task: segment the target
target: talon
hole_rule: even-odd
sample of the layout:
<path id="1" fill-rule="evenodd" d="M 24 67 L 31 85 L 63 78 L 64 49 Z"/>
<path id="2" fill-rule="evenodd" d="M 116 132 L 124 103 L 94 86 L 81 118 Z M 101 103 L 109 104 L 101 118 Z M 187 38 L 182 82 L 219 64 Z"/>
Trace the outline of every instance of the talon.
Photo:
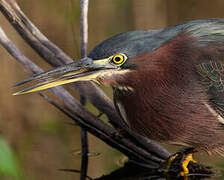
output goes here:
<path id="1" fill-rule="evenodd" d="M 196 163 L 196 160 L 193 159 L 193 156 L 191 152 L 189 155 L 188 153 L 184 159 L 183 158 L 182 167 L 183 171 L 179 174 L 182 176 L 185 176 L 189 174 L 189 169 L 187 167 L 190 162 Z"/>
<path id="2" fill-rule="evenodd" d="M 167 161 L 166 172 L 169 172 L 171 166 L 173 162 L 178 155 L 179 154 L 175 154 L 171 156 L 170 157 Z"/>
<path id="3" fill-rule="evenodd" d="M 171 156 L 169 158 L 166 162 L 166 170 L 165 172 L 167 176 L 170 176 L 170 173 L 176 173 L 184 178 L 184 180 L 187 180 L 188 178 L 189 171 L 188 166 L 190 162 L 196 163 L 196 162 L 193 158 L 193 153 L 197 152 L 198 151 L 194 148 L 186 148 L 182 150 L 178 152 L 177 152 Z"/>

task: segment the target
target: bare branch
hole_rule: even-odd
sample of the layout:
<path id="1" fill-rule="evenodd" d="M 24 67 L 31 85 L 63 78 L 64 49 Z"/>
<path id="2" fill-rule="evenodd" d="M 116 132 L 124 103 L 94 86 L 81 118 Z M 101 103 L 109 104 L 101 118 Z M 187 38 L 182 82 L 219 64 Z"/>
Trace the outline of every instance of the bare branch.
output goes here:
<path id="1" fill-rule="evenodd" d="M 83 58 L 87 56 L 87 52 L 88 36 L 88 0 L 80 0 L 81 4 L 80 26 L 80 34 L 81 52 L 81 58 Z M 82 150 L 82 154 L 81 171 L 80 180 L 85 180 L 87 176 L 88 164 L 88 142 L 87 131 L 83 128 L 81 128 L 81 134 Z M 82 105 L 85 105 L 86 103 L 86 99 L 85 97 L 81 95 L 80 101 Z"/>
<path id="2" fill-rule="evenodd" d="M 89 1 L 87 0 L 83 0 L 79 1 L 81 2 L 81 8 L 80 25 L 80 30 L 81 46 L 81 57 L 85 57 L 87 56 L 87 52 L 88 36 L 88 5 Z"/>

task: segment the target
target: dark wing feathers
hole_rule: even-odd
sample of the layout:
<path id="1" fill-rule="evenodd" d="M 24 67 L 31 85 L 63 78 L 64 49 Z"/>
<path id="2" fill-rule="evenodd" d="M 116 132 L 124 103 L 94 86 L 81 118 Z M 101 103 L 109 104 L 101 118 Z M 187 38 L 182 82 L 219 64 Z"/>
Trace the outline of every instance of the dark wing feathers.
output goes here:
<path id="1" fill-rule="evenodd" d="M 223 63 L 219 61 L 214 61 L 212 60 L 206 63 L 202 63 L 196 66 L 200 81 L 206 88 L 207 92 L 209 95 L 212 106 L 216 112 L 224 118 L 224 65 Z"/>
<path id="2" fill-rule="evenodd" d="M 202 77 L 200 77 L 202 84 L 206 85 L 209 88 L 214 87 L 219 91 L 223 92 L 224 90 L 224 68 L 222 63 L 216 61 L 212 61 L 212 60 L 207 63 L 204 63 L 197 65 L 197 71 L 200 75 Z"/>

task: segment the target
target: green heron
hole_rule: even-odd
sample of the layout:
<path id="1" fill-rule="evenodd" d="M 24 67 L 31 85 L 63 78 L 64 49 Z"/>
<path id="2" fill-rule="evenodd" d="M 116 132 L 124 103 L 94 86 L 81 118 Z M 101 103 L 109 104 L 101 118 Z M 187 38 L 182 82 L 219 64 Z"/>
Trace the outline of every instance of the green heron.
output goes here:
<path id="1" fill-rule="evenodd" d="M 15 95 L 24 94 L 50 88 L 56 86 L 79 81 L 92 81 L 113 87 L 114 102 L 117 110 L 120 115 L 128 124 L 132 129 L 142 135 L 159 142 L 179 144 L 199 150 L 203 150 L 211 154 L 218 154 L 224 157 L 224 44 L 224 19 L 208 19 L 187 22 L 179 25 L 163 29 L 144 31 L 134 31 L 122 33 L 114 36 L 104 41 L 98 45 L 91 51 L 87 57 L 74 62 L 34 76 L 17 84 L 20 85 L 35 80 L 41 80 L 38 84 L 13 94 Z M 187 166 L 189 161 L 193 161 L 191 153 L 185 159 L 182 165 L 183 169 L 182 175 L 188 174 Z M 172 156 L 171 161 L 176 156 Z"/>

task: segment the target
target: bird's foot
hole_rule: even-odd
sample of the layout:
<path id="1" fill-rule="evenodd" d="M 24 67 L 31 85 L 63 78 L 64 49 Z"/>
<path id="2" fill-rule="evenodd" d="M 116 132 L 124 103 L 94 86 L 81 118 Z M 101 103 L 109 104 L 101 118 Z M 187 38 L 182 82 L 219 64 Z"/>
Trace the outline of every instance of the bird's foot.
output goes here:
<path id="1" fill-rule="evenodd" d="M 169 172 L 173 162 L 178 155 L 176 152 L 175 154 L 171 155 L 168 159 L 166 163 L 166 172 Z"/>
<path id="2" fill-rule="evenodd" d="M 190 162 L 195 163 L 197 162 L 193 159 L 193 153 L 197 152 L 196 151 L 194 148 L 186 148 L 170 156 L 166 163 L 166 172 L 168 173 L 172 171 L 178 171 L 180 168 L 180 176 L 185 176 L 189 174 L 189 171 L 188 166 Z"/>
<path id="3" fill-rule="evenodd" d="M 189 174 L 189 171 L 188 166 L 190 162 L 196 163 L 196 160 L 193 159 L 193 155 L 194 154 L 190 153 L 186 155 L 183 159 L 181 163 L 182 165 L 181 164 L 182 168 L 182 172 L 180 174 L 181 176 L 185 176 Z"/>
<path id="4" fill-rule="evenodd" d="M 193 158 L 193 154 L 198 150 L 194 148 L 186 148 L 182 150 L 178 152 L 177 152 L 169 157 L 165 163 L 166 164 L 161 164 L 162 167 L 164 171 L 163 171 L 166 178 L 167 179 L 171 180 L 176 179 L 180 179 L 187 180 L 192 178 L 195 179 L 192 177 L 203 178 L 209 178 L 214 176 L 215 174 L 212 170 L 212 168 L 211 167 L 200 164 L 197 163 Z"/>

